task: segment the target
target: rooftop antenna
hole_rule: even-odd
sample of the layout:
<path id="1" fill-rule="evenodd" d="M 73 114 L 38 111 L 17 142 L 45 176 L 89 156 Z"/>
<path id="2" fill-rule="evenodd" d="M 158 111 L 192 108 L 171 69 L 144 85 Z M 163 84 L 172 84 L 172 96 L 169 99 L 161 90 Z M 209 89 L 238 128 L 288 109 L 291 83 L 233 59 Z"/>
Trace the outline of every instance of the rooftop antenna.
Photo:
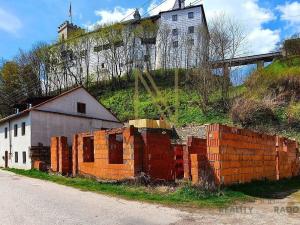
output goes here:
<path id="1" fill-rule="evenodd" d="M 71 23 L 72 25 L 72 6 L 70 1 L 69 11 L 69 15 Z"/>

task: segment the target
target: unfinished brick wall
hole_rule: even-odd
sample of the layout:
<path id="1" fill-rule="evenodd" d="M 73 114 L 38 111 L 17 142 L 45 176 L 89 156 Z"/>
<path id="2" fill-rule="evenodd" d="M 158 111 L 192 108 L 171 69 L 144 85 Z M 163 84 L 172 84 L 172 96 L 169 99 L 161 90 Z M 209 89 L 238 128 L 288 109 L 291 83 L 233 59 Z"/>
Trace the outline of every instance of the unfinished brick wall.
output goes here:
<path id="1" fill-rule="evenodd" d="M 120 180 L 134 178 L 140 171 L 140 155 L 142 151 L 140 141 L 138 135 L 135 135 L 135 129 L 133 127 L 121 129 L 116 129 L 109 131 L 97 131 L 92 135 L 94 140 L 94 149 L 90 149 L 94 152 L 94 161 L 86 161 L 84 155 L 84 148 L 88 148 L 83 141 L 88 137 L 92 136 L 89 134 L 79 134 L 74 137 L 73 144 L 73 160 L 74 164 L 77 164 L 77 168 L 74 166 L 73 169 L 73 175 L 77 174 L 88 175 L 99 178 L 104 179 Z M 116 143 L 112 138 L 115 134 L 122 135 L 123 139 L 122 148 L 122 162 L 118 163 L 110 163 L 110 145 L 115 145 Z M 117 149 L 113 149 L 114 152 Z M 78 158 L 75 158 L 77 154 Z M 90 150 L 86 151 L 89 152 Z"/>
<path id="2" fill-rule="evenodd" d="M 215 182 L 218 184 L 222 184 L 227 185 L 235 183 L 242 183 L 249 182 L 253 180 L 259 180 L 263 179 L 276 180 L 276 137 L 257 133 L 248 130 L 229 127 L 223 125 L 215 124 L 207 127 L 207 158 L 209 162 L 209 167 L 212 171 L 215 177 Z M 195 164 L 199 163 L 196 156 L 194 156 Z M 193 182 L 196 183 L 199 178 L 193 178 Z"/>
<path id="3" fill-rule="evenodd" d="M 298 175 L 299 173 L 298 143 L 296 141 L 290 140 L 286 138 L 280 137 L 276 137 L 277 155 L 277 177 L 278 179 L 287 178 Z"/>
<path id="4" fill-rule="evenodd" d="M 52 137 L 51 140 L 51 145 L 50 149 L 51 153 L 50 159 L 51 157 L 51 170 L 54 172 L 58 172 L 59 170 L 58 152 L 58 147 L 59 149 L 58 145 L 59 137 Z"/>
<path id="5" fill-rule="evenodd" d="M 175 170 L 175 177 L 176 179 L 180 179 L 184 178 L 184 168 L 183 153 L 185 146 L 186 145 L 174 144 L 176 145 L 171 145 L 173 146 L 173 150 L 175 155 L 175 160 L 174 164 Z"/>
<path id="6" fill-rule="evenodd" d="M 190 180 L 191 178 L 191 156 L 192 154 L 196 154 L 200 156 L 199 159 L 205 160 L 207 153 L 207 143 L 206 139 L 197 138 L 193 137 L 188 137 L 187 144 L 184 148 L 183 152 L 184 168 L 184 178 Z"/>
<path id="7" fill-rule="evenodd" d="M 175 156 L 173 148 L 171 145 L 171 141 L 170 136 L 167 132 L 163 131 L 160 129 L 144 129 L 141 133 L 143 140 L 144 145 L 143 152 L 143 171 L 151 177 L 151 179 L 160 179 L 164 180 L 171 181 L 175 179 L 175 175 L 174 156 Z"/>
<path id="8" fill-rule="evenodd" d="M 69 147 L 68 146 L 66 137 L 52 137 L 51 140 L 51 170 L 54 172 L 58 172 L 62 174 L 71 174 L 72 165 Z"/>

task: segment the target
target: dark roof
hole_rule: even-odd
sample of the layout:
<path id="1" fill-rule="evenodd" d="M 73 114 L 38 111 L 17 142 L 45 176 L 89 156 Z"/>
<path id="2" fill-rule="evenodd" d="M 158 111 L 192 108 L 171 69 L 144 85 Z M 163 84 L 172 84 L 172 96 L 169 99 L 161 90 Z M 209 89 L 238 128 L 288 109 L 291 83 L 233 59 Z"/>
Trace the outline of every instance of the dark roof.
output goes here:
<path id="1" fill-rule="evenodd" d="M 6 121 L 20 117 L 25 115 L 43 105 L 54 100 L 66 95 L 77 90 L 82 88 L 83 89 L 87 92 L 89 93 L 83 86 L 80 86 L 73 88 L 56 96 L 46 99 L 38 104 L 35 105 L 28 109 L 26 109 L 16 114 L 11 115 L 2 119 L 0 119 L 0 123 L 6 122 Z M 117 121 L 115 122 L 120 122 L 120 120 L 108 109 L 100 103 L 98 104 L 100 104 L 115 117 Z M 97 102 L 99 101 L 96 98 Z M 93 97 L 95 96 L 90 95 Z"/>

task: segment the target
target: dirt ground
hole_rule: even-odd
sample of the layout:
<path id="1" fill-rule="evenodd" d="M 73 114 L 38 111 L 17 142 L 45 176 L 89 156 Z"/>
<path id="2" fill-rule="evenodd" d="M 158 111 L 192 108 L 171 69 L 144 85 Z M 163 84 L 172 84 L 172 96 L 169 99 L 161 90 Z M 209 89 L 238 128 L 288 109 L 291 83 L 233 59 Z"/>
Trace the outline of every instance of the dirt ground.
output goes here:
<path id="1" fill-rule="evenodd" d="M 258 199 L 254 202 L 236 205 L 226 208 L 221 209 L 203 210 L 192 211 L 190 215 L 175 223 L 172 225 L 186 225 L 203 224 L 207 225 L 214 224 L 233 224 L 246 225 L 251 224 L 260 225 L 264 224 L 268 225 L 273 224 L 280 225 L 287 224 L 300 225 L 300 191 L 297 191 L 287 197 L 280 199 Z"/>

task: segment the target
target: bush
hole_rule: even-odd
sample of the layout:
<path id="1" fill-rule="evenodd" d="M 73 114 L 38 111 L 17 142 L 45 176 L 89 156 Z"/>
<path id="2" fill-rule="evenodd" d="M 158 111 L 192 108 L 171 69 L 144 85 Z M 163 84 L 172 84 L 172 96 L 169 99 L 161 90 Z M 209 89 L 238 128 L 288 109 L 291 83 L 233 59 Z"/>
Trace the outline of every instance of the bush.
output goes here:
<path id="1" fill-rule="evenodd" d="M 275 120 L 275 116 L 270 106 L 263 102 L 245 98 L 238 98 L 233 104 L 231 111 L 231 115 L 232 121 L 246 127 L 262 124 L 273 121 Z"/>
<path id="2" fill-rule="evenodd" d="M 285 51 L 287 56 L 300 55 L 300 38 L 296 38 L 294 39 L 290 39 L 285 41 L 284 44 L 284 49 Z"/>
<path id="3" fill-rule="evenodd" d="M 289 123 L 299 123 L 300 121 L 300 102 L 292 102 L 287 109 L 287 114 Z"/>

